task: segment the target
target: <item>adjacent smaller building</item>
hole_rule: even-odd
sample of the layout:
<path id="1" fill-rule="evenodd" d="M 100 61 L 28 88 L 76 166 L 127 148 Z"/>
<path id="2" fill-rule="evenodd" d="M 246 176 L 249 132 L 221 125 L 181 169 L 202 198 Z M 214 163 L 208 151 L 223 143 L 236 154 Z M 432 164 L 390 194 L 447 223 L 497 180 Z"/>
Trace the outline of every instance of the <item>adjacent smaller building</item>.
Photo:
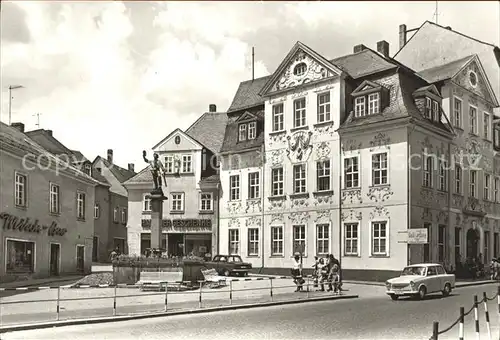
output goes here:
<path id="1" fill-rule="evenodd" d="M 168 198 L 163 204 L 163 222 L 161 247 L 171 256 L 182 256 L 190 254 L 201 256 L 218 253 L 217 245 L 219 224 L 218 213 L 220 190 L 218 168 L 219 168 L 218 153 L 221 147 L 227 120 L 226 113 L 217 113 L 215 105 L 210 105 L 209 112 L 204 113 L 194 124 L 185 131 L 179 129 L 175 130 L 153 147 L 153 152 L 158 154 L 166 170 L 166 184 L 163 188 L 164 195 Z M 129 195 L 129 218 L 127 226 L 128 231 L 129 254 L 144 254 L 146 250 L 151 247 L 151 209 L 150 202 L 147 197 L 154 186 L 149 165 L 135 176 L 124 183 Z"/>
<path id="2" fill-rule="evenodd" d="M 91 213 L 94 202 L 94 188 L 97 184 L 96 180 L 56 157 L 30 138 L 24 132 L 24 124 L 18 123 L 12 127 L 0 122 L 0 171 L 1 175 L 0 182 L 1 207 L 0 216 L 0 238 L 2 243 L 0 254 L 0 281 L 5 282 L 34 278 L 41 278 L 63 274 L 84 273 L 90 272 L 91 268 L 93 221 Z"/>

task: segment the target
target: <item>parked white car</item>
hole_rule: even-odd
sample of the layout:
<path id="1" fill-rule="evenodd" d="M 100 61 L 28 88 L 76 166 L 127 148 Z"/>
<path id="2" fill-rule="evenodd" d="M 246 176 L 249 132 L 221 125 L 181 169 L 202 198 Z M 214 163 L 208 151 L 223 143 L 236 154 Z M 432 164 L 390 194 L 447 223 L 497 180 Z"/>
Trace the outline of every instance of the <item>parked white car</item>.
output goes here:
<path id="1" fill-rule="evenodd" d="M 442 265 L 438 264 L 427 264 L 417 264 L 408 266 L 404 268 L 400 276 L 386 281 L 386 294 L 390 296 L 392 300 L 396 300 L 401 296 L 414 296 L 423 299 L 426 295 L 434 293 L 441 292 L 444 296 L 448 296 L 455 287 L 455 274 L 447 274 Z"/>

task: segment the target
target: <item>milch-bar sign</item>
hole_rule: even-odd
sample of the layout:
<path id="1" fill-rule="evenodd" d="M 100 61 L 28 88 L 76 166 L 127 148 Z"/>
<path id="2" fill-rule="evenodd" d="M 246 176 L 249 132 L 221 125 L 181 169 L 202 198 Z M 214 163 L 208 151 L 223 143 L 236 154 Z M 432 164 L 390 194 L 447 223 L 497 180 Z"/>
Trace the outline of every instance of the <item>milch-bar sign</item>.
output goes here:
<path id="1" fill-rule="evenodd" d="M 211 232 L 212 225 L 212 221 L 209 219 L 176 219 L 172 220 L 168 219 L 162 219 L 162 229 L 169 231 L 195 232 Z M 151 228 L 151 219 L 143 219 L 141 224 L 143 228 Z"/>
<path id="2" fill-rule="evenodd" d="M 48 236 L 63 236 L 67 232 L 67 228 L 61 228 L 57 227 L 57 222 L 53 221 L 50 226 L 44 225 L 40 225 L 38 220 L 31 221 L 30 218 L 20 218 L 5 212 L 0 214 L 0 219 L 4 220 L 3 225 L 3 230 L 17 230 L 21 232 L 37 233 L 39 234 L 43 232 L 47 231 Z"/>

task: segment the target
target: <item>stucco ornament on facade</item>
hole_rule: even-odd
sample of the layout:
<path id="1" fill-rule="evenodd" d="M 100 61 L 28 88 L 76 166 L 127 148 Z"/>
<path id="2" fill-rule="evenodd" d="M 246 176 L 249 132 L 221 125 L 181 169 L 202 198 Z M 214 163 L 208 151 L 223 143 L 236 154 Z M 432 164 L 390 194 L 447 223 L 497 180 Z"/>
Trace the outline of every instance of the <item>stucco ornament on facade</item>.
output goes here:
<path id="1" fill-rule="evenodd" d="M 278 132 L 280 133 L 275 133 L 269 134 L 269 146 L 282 145 L 286 143 L 286 132 Z"/>
<path id="2" fill-rule="evenodd" d="M 281 224 L 285 221 L 284 220 L 283 214 L 272 214 L 270 220 L 270 224 Z"/>
<path id="3" fill-rule="evenodd" d="M 433 146 L 431 142 L 429 137 L 427 135 L 422 142 L 421 140 L 422 149 L 425 153 L 426 150 L 428 152 L 433 150 Z"/>
<path id="4" fill-rule="evenodd" d="M 269 154 L 268 159 L 270 160 L 271 166 L 279 166 L 283 164 L 284 162 L 284 150 L 282 149 L 277 149 L 279 150 L 275 150 L 268 153 Z"/>
<path id="5" fill-rule="evenodd" d="M 261 227 L 262 223 L 261 217 L 260 217 L 253 216 L 246 219 L 246 227 L 256 226 Z"/>
<path id="6" fill-rule="evenodd" d="M 377 149 L 383 148 L 390 149 L 391 140 L 389 136 L 384 133 L 380 132 L 379 133 L 375 135 L 373 139 L 370 142 L 370 152 L 371 152 Z"/>
<path id="7" fill-rule="evenodd" d="M 280 198 L 278 199 L 274 199 L 270 200 L 269 205 L 269 209 L 270 211 L 279 210 L 283 210 L 285 205 L 285 200 L 284 198 Z"/>
<path id="8" fill-rule="evenodd" d="M 362 148 L 362 144 L 361 142 L 357 143 L 357 141 L 351 139 L 343 142 L 341 147 L 343 153 L 351 152 L 352 154 L 354 151 L 358 151 L 356 152 L 359 153 L 361 148 Z"/>
<path id="9" fill-rule="evenodd" d="M 247 200 L 246 202 L 246 206 L 245 213 L 258 213 L 262 212 L 262 204 L 260 199 L 256 200 Z"/>
<path id="10" fill-rule="evenodd" d="M 292 198 L 291 201 L 291 207 L 292 209 L 297 208 L 304 208 L 309 206 L 308 198 L 304 197 L 299 197 L 301 198 Z"/>
<path id="11" fill-rule="evenodd" d="M 237 214 L 241 213 L 242 209 L 242 203 L 239 201 L 235 202 L 227 202 L 227 206 L 226 209 L 227 210 L 229 214 Z"/>
<path id="12" fill-rule="evenodd" d="M 435 201 L 436 201 L 433 190 L 428 188 L 422 187 L 420 190 L 420 195 L 419 204 L 422 205 L 430 206 L 434 205 Z"/>
<path id="13" fill-rule="evenodd" d="M 231 228 L 238 228 L 240 227 L 240 223 L 239 219 L 235 218 L 231 218 L 228 223 L 228 227 Z"/>
<path id="14" fill-rule="evenodd" d="M 288 216 L 292 223 L 299 224 L 307 224 L 310 217 L 309 213 L 307 212 L 293 212 Z"/>
<path id="15" fill-rule="evenodd" d="M 370 212 L 369 216 L 371 220 L 381 217 L 382 218 L 390 218 L 388 209 L 384 206 L 377 206 Z"/>
<path id="16" fill-rule="evenodd" d="M 482 156 L 481 153 L 481 148 L 479 142 L 475 139 L 471 138 L 467 138 L 466 142 L 466 146 L 468 162 L 469 165 L 479 165 L 478 163 Z"/>
<path id="17" fill-rule="evenodd" d="M 272 91 L 276 91 L 308 83 L 309 82 L 323 79 L 331 75 L 331 71 L 329 71 L 315 60 L 308 55 L 302 51 L 298 51 L 293 60 L 288 66 L 284 72 L 281 77 L 275 84 Z M 296 65 L 303 63 L 306 65 L 306 69 L 304 73 L 299 75 L 295 75 L 293 71 Z"/>
<path id="18" fill-rule="evenodd" d="M 492 162 L 490 158 L 486 157 L 482 157 L 483 169 L 484 170 L 488 172 L 491 172 L 492 168 Z"/>
<path id="19" fill-rule="evenodd" d="M 318 210 L 316 213 L 316 217 L 314 221 L 317 223 L 318 222 L 329 222 L 330 218 L 330 212 L 327 210 Z"/>
<path id="20" fill-rule="evenodd" d="M 346 189 L 342 190 L 342 203 L 345 204 L 361 204 L 363 201 L 361 194 L 361 189 Z"/>
<path id="21" fill-rule="evenodd" d="M 333 192 L 332 190 L 332 194 L 323 195 L 317 194 L 314 195 L 315 197 L 314 205 L 326 205 L 331 203 L 329 202 L 333 200 Z"/>
<path id="22" fill-rule="evenodd" d="M 362 218 L 362 213 L 363 212 L 352 209 L 348 210 L 350 211 L 342 211 L 341 217 L 342 221 L 356 221 L 354 220 L 360 221 Z"/>
<path id="23" fill-rule="evenodd" d="M 456 208 L 460 209 L 463 207 L 464 203 L 464 198 L 462 195 L 458 194 L 453 194 L 452 199 L 453 200 L 452 203 L 454 208 Z"/>
<path id="24" fill-rule="evenodd" d="M 433 220 L 433 216 L 432 212 L 429 208 L 425 208 L 421 210 L 423 211 L 422 212 L 421 219 L 425 221 L 431 221 Z"/>
<path id="25" fill-rule="evenodd" d="M 455 86 L 454 88 L 453 86 L 453 94 L 459 97 L 463 97 L 464 93 L 465 92 L 461 89 Z"/>
<path id="26" fill-rule="evenodd" d="M 384 202 L 387 200 L 394 194 L 390 187 L 391 186 L 385 186 L 381 187 L 373 187 L 369 188 L 369 190 L 367 194 L 367 197 L 372 201 L 377 203 L 380 202 Z"/>
<path id="27" fill-rule="evenodd" d="M 307 161 L 312 151 L 313 144 L 312 146 L 311 141 L 312 132 L 310 131 L 307 133 L 303 131 L 297 131 L 291 135 L 287 137 L 288 143 L 287 155 L 292 163 L 301 162 Z"/>
<path id="28" fill-rule="evenodd" d="M 315 133 L 313 137 L 315 140 L 319 139 L 322 135 L 333 136 L 335 131 L 334 125 L 334 121 L 331 121 L 331 122 L 319 124 L 314 126 L 314 131 Z"/>
<path id="29" fill-rule="evenodd" d="M 330 157 L 331 150 L 328 142 L 322 142 L 318 144 L 316 144 L 316 159 L 318 160 L 329 159 Z"/>
<path id="30" fill-rule="evenodd" d="M 439 211 L 437 215 L 436 216 L 436 222 L 439 223 L 448 224 L 449 216 L 448 218 L 448 213 L 447 213 L 443 211 Z"/>

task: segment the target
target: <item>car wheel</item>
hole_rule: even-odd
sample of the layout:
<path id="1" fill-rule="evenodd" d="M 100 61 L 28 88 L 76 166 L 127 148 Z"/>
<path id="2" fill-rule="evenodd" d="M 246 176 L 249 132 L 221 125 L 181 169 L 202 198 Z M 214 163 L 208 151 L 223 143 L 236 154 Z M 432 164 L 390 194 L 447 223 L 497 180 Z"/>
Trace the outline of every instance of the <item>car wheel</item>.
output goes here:
<path id="1" fill-rule="evenodd" d="M 446 283 L 442 292 L 443 296 L 445 296 L 445 297 L 450 295 L 451 291 L 451 286 L 448 282 L 447 285 Z"/>
<path id="2" fill-rule="evenodd" d="M 224 272 L 224 276 L 226 276 L 226 277 L 230 276 L 230 271 L 226 269 Z"/>
<path id="3" fill-rule="evenodd" d="M 421 286 L 418 293 L 418 297 L 421 301 L 422 300 L 425 298 L 426 294 L 426 287 L 422 286 L 422 288 Z"/>
<path id="4" fill-rule="evenodd" d="M 390 298 L 395 301 L 398 300 L 399 296 L 394 294 L 390 294 Z"/>
<path id="5" fill-rule="evenodd" d="M 243 276 L 244 275 L 246 278 L 248 276 L 248 272 L 244 272 Z"/>

